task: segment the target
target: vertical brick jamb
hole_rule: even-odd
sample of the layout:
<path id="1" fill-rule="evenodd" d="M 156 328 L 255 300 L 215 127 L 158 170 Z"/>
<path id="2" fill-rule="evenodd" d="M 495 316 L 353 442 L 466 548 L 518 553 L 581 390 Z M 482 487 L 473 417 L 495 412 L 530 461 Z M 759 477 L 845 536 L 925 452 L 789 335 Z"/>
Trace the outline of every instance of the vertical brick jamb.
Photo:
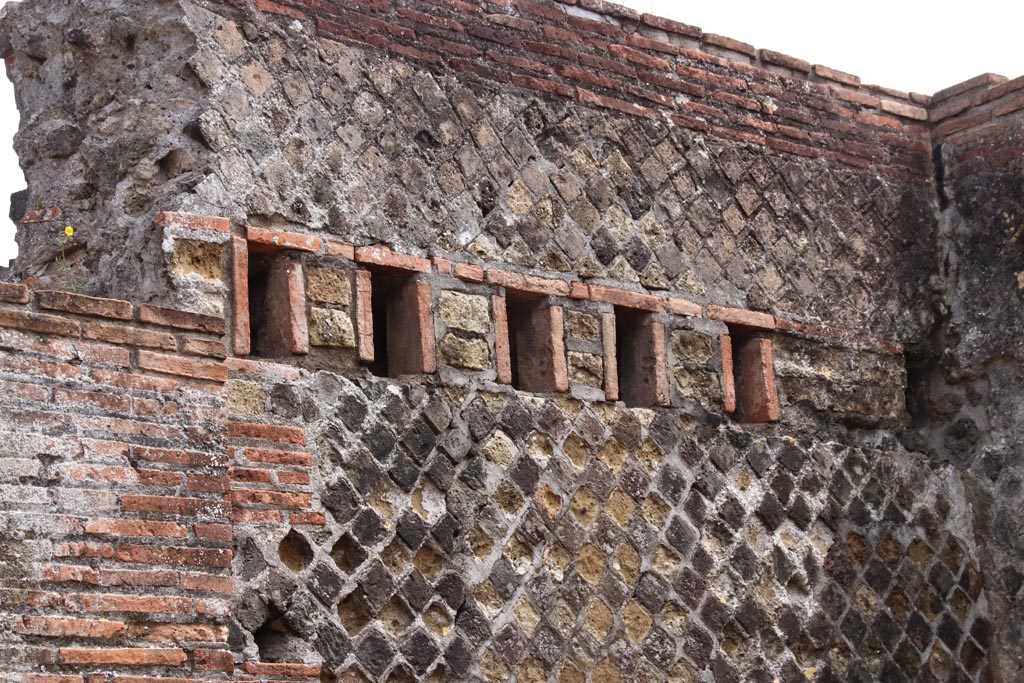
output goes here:
<path id="1" fill-rule="evenodd" d="M 370 272 L 363 270 L 355 272 L 355 326 L 357 337 L 357 351 L 359 361 L 369 363 L 375 361 L 372 301 L 372 285 Z"/>
<path id="2" fill-rule="evenodd" d="M 654 392 L 654 404 L 658 406 L 670 406 L 671 396 L 668 375 L 668 369 L 665 328 L 662 323 L 654 322 L 650 324 L 651 345 L 653 354 Z"/>
<path id="3" fill-rule="evenodd" d="M 731 337 L 728 335 L 720 335 L 719 339 L 721 351 L 721 381 L 723 394 L 724 412 L 728 414 L 733 414 L 736 410 L 736 394 L 732 346 Z"/>
<path id="4" fill-rule="evenodd" d="M 309 350 L 309 344 L 308 321 L 306 309 L 305 282 L 302 266 L 296 262 L 289 262 L 286 267 L 289 322 L 291 353 L 295 355 L 307 354 Z"/>
<path id="5" fill-rule="evenodd" d="M 564 312 L 562 306 L 551 306 L 546 309 L 548 317 L 550 340 L 552 376 L 554 390 L 558 392 L 567 392 L 569 387 L 567 361 L 564 339 Z"/>
<path id="6" fill-rule="evenodd" d="M 601 329 L 603 353 L 604 375 L 604 388 L 606 400 L 616 402 L 619 398 L 618 373 L 618 364 L 616 342 L 616 321 L 614 313 L 603 313 L 601 320 Z"/>
<path id="7" fill-rule="evenodd" d="M 506 302 L 505 297 L 494 295 L 492 299 L 492 303 L 495 327 L 495 349 L 497 370 L 496 381 L 501 384 L 512 384 L 512 379 L 509 332 Z"/>
<path id="8" fill-rule="evenodd" d="M 426 374 L 434 373 L 437 369 L 435 351 L 436 338 L 433 317 L 432 285 L 427 281 L 416 281 L 415 285 L 417 312 L 419 327 L 420 356 L 421 360 L 420 371 Z"/>
<path id="9" fill-rule="evenodd" d="M 243 237 L 232 237 L 232 295 L 233 299 L 232 314 L 232 346 L 235 356 L 248 356 L 251 352 L 251 337 L 249 303 L 248 278 L 249 259 L 248 254 L 248 243 Z"/>
<path id="10" fill-rule="evenodd" d="M 779 421 L 779 407 L 774 375 L 772 342 L 767 339 L 752 337 L 742 342 L 737 354 L 740 373 L 737 379 L 737 394 L 739 414 L 743 421 L 756 423 Z"/>

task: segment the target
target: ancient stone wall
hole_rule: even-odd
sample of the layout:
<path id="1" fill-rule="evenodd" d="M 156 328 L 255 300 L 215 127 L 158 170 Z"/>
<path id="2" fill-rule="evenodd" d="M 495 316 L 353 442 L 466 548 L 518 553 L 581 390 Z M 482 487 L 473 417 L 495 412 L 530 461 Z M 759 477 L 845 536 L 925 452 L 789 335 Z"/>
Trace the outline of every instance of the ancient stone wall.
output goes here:
<path id="1" fill-rule="evenodd" d="M 0 353 L 4 567 L 0 675 L 20 683 L 194 683 L 219 680 L 302 681 L 1015 681 L 1020 675 L 1020 454 L 1021 112 L 1021 83 L 987 75 L 929 97 L 860 84 L 856 77 L 602 2 L 313 1 L 33 2 L 0 12 L 0 44 L 25 117 L 16 143 L 30 184 L 20 207 L 18 284 L 0 284 Z"/>

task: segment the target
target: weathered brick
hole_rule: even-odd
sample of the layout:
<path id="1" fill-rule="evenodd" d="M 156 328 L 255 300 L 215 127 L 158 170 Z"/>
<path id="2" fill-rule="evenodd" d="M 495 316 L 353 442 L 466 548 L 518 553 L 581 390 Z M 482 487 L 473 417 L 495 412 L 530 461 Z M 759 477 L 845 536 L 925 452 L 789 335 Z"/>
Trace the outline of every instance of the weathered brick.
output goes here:
<path id="1" fill-rule="evenodd" d="M 123 637 L 126 632 L 126 626 L 124 622 L 101 619 L 87 619 L 68 617 L 34 616 L 25 615 L 21 617 L 15 629 L 18 633 L 39 636 L 107 639 Z"/>
<path id="2" fill-rule="evenodd" d="M 246 240 L 235 236 L 232 240 L 231 260 L 232 274 L 231 278 L 232 298 L 232 347 L 235 354 L 243 356 L 248 355 L 251 351 L 251 335 L 248 281 L 249 267 L 248 245 Z"/>
<path id="3" fill-rule="evenodd" d="M 216 382 L 225 382 L 228 376 L 227 367 L 222 363 L 192 359 L 162 354 L 140 349 L 138 357 L 139 366 L 141 369 L 192 378 L 208 380 Z"/>
<path id="4" fill-rule="evenodd" d="M 656 312 L 664 312 L 666 302 L 665 298 L 631 291 L 609 286 L 590 284 L 589 289 L 591 300 L 607 303 L 625 308 Z"/>
<path id="5" fill-rule="evenodd" d="M 431 272 L 431 264 L 429 259 L 422 258 L 396 253 L 387 247 L 377 246 L 355 247 L 355 260 L 359 263 L 397 270 L 427 273 Z"/>
<path id="6" fill-rule="evenodd" d="M 85 522 L 84 529 L 86 533 L 104 535 L 127 536 L 164 537 L 182 538 L 188 535 L 188 529 L 183 525 L 170 522 L 161 522 L 115 519 L 92 519 Z"/>
<path id="7" fill-rule="evenodd" d="M 108 323 L 90 322 L 85 325 L 83 338 L 105 341 L 110 343 L 161 349 L 166 350 L 175 350 L 177 346 L 175 338 L 172 334 L 135 327 Z"/>
<path id="8" fill-rule="evenodd" d="M 510 354 L 510 345 L 508 321 L 505 297 L 492 296 L 492 303 L 494 322 L 496 365 L 497 365 L 496 382 L 503 384 L 509 384 L 513 381 Z"/>
<path id="9" fill-rule="evenodd" d="M 246 231 L 246 238 L 251 245 L 274 249 L 289 249 L 313 252 L 315 253 L 321 250 L 322 242 L 321 238 L 292 232 L 265 229 L 251 226 L 247 226 Z"/>
<path id="10" fill-rule="evenodd" d="M 156 227 L 184 230 L 207 231 L 230 233 L 230 223 L 227 218 L 198 215 L 194 214 L 164 211 L 158 214 L 155 220 Z"/>
<path id="11" fill-rule="evenodd" d="M 52 315 L 34 313 L 8 308 L 0 308 L 0 327 L 9 327 L 44 334 L 51 334 L 60 336 L 75 337 L 80 336 L 81 326 L 78 321 Z"/>
<path id="12" fill-rule="evenodd" d="M 24 285 L 0 282 L 0 302 L 20 304 L 27 304 L 30 299 L 30 290 Z"/>
<path id="13" fill-rule="evenodd" d="M 736 394 L 732 342 L 730 335 L 720 335 L 719 338 L 721 358 L 721 377 L 723 396 L 723 409 L 726 414 L 733 414 L 736 410 Z"/>
<path id="14" fill-rule="evenodd" d="M 151 666 L 177 666 L 183 664 L 187 659 L 185 652 L 179 648 L 110 648 L 106 649 L 90 648 L 60 648 L 60 660 L 66 663 L 87 665 L 96 664 L 104 664 L 134 666 L 146 665 Z"/>
<path id="15" fill-rule="evenodd" d="M 177 310 L 159 307 L 147 304 L 142 304 L 137 307 L 138 321 L 168 327 L 205 332 L 220 335 L 225 333 L 226 325 L 224 319 L 220 318 Z"/>
<path id="16" fill-rule="evenodd" d="M 724 307 L 710 303 L 707 307 L 707 318 L 717 320 L 743 328 L 751 328 L 771 330 L 775 328 L 775 318 L 769 314 L 753 311 Z"/>

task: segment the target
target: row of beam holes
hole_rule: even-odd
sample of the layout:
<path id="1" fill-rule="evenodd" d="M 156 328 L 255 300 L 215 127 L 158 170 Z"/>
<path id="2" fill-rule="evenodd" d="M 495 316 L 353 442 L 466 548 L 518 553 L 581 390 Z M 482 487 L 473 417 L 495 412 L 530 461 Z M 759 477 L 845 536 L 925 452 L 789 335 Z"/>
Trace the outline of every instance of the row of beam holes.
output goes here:
<path id="1" fill-rule="evenodd" d="M 520 391 L 552 393 L 558 390 L 553 384 L 551 350 L 546 342 L 550 331 L 544 316 L 548 303 L 546 298 L 509 290 L 506 297 L 512 387 Z M 366 366 L 374 376 L 395 377 L 407 371 L 408 362 L 403 362 L 412 352 L 420 337 L 418 329 L 408 329 L 413 320 L 400 318 L 399 300 L 412 294 L 406 289 L 416 281 L 411 274 L 388 271 L 371 271 L 371 303 L 374 334 L 374 360 Z M 632 406 L 653 406 L 654 367 L 651 341 L 644 331 L 651 323 L 651 315 L 639 311 L 616 306 L 615 317 L 617 383 L 620 401 Z M 249 293 L 253 355 L 269 357 L 265 312 L 269 278 L 274 254 L 251 253 L 249 270 Z M 737 392 L 741 385 L 741 374 L 736 372 Z"/>
<path id="2" fill-rule="evenodd" d="M 549 355 L 551 351 L 542 344 L 545 332 L 540 318 L 546 309 L 546 298 L 509 291 L 507 295 L 507 307 L 512 387 L 518 390 L 533 392 L 553 392 Z M 419 338 L 418 330 L 402 329 L 396 322 L 397 300 L 402 288 L 415 281 L 411 275 L 372 271 L 371 302 L 374 336 L 374 360 L 366 366 L 373 375 L 381 377 L 395 377 L 396 354 L 406 352 L 408 346 Z M 616 308 L 616 320 L 618 383 L 622 400 L 631 405 L 645 405 L 646 383 L 653 381 L 651 367 L 643 368 L 644 350 L 641 346 L 639 329 L 648 322 L 649 316 L 625 309 Z M 250 258 L 248 279 L 253 355 L 267 357 L 265 314 L 268 283 L 273 255 L 253 253 Z"/>

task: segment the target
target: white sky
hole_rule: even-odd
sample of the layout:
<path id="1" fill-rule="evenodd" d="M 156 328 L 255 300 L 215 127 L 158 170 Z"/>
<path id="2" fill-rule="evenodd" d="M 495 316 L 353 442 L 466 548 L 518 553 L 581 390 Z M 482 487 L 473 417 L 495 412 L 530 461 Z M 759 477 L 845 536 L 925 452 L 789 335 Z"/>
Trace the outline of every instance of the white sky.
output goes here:
<path id="1" fill-rule="evenodd" d="M 863 82 L 928 94 L 988 71 L 1014 78 L 1024 74 L 1024 54 L 1019 35 L 1024 22 L 1024 3 L 1019 0 L 980 0 L 951 2 L 947 0 L 861 0 L 857 3 L 822 0 L 735 0 L 695 3 L 676 0 L 620 0 L 621 4 L 700 27 L 705 30 L 861 76 Z M 16 255 L 13 226 L 8 219 L 9 195 L 24 188 L 24 180 L 10 145 L 18 124 L 12 88 L 6 78 L 0 78 L 0 266 Z"/>

